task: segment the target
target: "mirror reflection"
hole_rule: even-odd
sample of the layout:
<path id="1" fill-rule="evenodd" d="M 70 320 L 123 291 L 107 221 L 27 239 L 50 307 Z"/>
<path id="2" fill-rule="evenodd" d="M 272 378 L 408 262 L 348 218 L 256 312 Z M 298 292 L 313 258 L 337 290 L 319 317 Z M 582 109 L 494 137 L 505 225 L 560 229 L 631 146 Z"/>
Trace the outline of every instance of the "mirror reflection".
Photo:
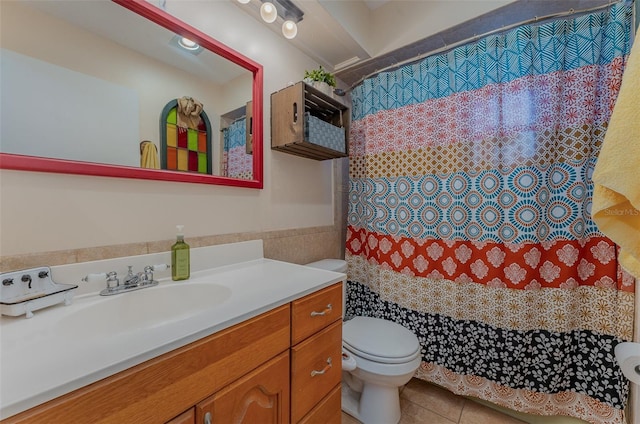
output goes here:
<path id="1" fill-rule="evenodd" d="M 24 155 L 132 167 L 159 168 L 182 172 L 224 176 L 246 180 L 253 180 L 253 157 L 251 151 L 251 129 L 246 108 L 252 99 L 253 73 L 201 47 L 182 48 L 180 36 L 110 1 L 11 1 L 2 4 L 1 87 L 2 93 L 1 152 Z M 193 109 L 178 110 L 183 99 L 191 99 Z"/>

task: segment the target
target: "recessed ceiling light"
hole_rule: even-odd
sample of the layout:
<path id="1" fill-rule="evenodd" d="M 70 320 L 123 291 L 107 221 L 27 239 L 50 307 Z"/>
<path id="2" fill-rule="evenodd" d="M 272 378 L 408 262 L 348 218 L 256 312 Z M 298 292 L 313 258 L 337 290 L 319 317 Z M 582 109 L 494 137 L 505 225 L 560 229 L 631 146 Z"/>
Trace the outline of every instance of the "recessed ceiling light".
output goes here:
<path id="1" fill-rule="evenodd" d="M 198 56 L 204 49 L 204 48 L 192 40 L 183 36 L 175 34 L 169 42 L 169 45 L 175 48 L 184 53 L 187 53 Z"/>
<path id="2" fill-rule="evenodd" d="M 181 37 L 178 42 L 179 45 L 184 48 L 191 51 L 197 50 L 200 48 L 199 44 L 198 44 L 191 40 L 184 37 Z"/>

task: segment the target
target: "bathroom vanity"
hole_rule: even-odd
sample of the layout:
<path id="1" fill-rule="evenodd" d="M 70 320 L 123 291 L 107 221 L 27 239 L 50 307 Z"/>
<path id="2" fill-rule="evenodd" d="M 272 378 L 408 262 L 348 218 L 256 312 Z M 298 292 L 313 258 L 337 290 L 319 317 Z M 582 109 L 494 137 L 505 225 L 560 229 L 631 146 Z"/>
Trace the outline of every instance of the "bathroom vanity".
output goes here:
<path id="1" fill-rule="evenodd" d="M 214 251 L 234 257 L 228 264 L 196 272 L 187 282 L 160 281 L 160 286 L 116 296 L 116 303 L 91 293 L 79 295 L 72 306 L 58 306 L 43 310 L 32 319 L 2 317 L 2 423 L 30 422 L 177 423 L 340 423 L 341 334 L 342 274 L 260 258 L 242 260 L 247 252 L 257 253 L 263 247 L 259 241 L 233 244 Z M 99 320 L 119 319 L 107 314 L 110 307 L 122 306 L 124 297 L 139 293 L 133 301 L 149 298 L 165 308 L 156 289 L 165 290 L 180 304 L 180 288 L 195 309 L 184 315 L 179 307 L 163 311 L 167 316 L 183 314 L 178 320 L 154 318 L 151 324 L 146 324 L 99 337 L 90 334 L 95 310 L 103 314 Z M 221 297 L 209 308 L 201 308 L 196 300 L 204 294 Z M 69 316 L 82 320 L 70 331 L 55 327 L 66 322 Z M 36 356 L 29 348 L 43 348 Z M 93 328 L 94 332 L 104 332 L 107 327 Z M 45 363 L 29 364 L 36 357 Z M 194 258 L 209 256 L 196 252 Z M 224 263 L 218 255 L 213 262 Z M 71 271 L 61 270 L 61 276 Z M 145 308 L 146 315 L 154 313 Z"/>

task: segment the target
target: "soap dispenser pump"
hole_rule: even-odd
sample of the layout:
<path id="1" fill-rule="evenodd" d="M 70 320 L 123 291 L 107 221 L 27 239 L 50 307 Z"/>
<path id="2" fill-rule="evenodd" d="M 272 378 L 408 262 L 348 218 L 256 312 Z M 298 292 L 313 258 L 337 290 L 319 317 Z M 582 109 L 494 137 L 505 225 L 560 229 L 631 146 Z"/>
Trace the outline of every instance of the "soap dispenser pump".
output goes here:
<path id="1" fill-rule="evenodd" d="M 185 280 L 190 277 L 190 248 L 188 244 L 184 242 L 183 225 L 177 225 L 177 230 L 178 230 L 176 243 L 171 247 L 172 271 L 172 280 L 176 281 Z"/>

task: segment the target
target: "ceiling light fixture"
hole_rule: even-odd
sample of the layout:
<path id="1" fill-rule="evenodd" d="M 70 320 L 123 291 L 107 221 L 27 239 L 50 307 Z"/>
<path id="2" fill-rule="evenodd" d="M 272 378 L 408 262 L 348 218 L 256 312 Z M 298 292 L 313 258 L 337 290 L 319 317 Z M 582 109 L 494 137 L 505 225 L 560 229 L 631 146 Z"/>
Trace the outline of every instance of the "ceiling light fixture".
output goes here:
<path id="1" fill-rule="evenodd" d="M 292 39 L 296 36 L 298 31 L 297 24 L 303 19 L 304 13 L 290 0 L 259 0 L 262 4 L 260 8 L 260 15 L 263 21 L 267 23 L 273 23 L 280 17 L 282 24 L 282 33 L 285 38 Z M 236 0 L 242 4 L 246 4 L 251 3 L 251 0 Z"/>
<path id="2" fill-rule="evenodd" d="M 277 19 L 278 15 L 277 9 L 274 4 L 269 1 L 263 3 L 260 9 L 260 15 L 265 22 L 269 23 L 273 23 Z"/>
<path id="3" fill-rule="evenodd" d="M 291 20 L 287 20 L 283 23 L 282 28 L 282 32 L 285 38 L 290 39 L 294 39 L 297 34 L 297 24 Z"/>

